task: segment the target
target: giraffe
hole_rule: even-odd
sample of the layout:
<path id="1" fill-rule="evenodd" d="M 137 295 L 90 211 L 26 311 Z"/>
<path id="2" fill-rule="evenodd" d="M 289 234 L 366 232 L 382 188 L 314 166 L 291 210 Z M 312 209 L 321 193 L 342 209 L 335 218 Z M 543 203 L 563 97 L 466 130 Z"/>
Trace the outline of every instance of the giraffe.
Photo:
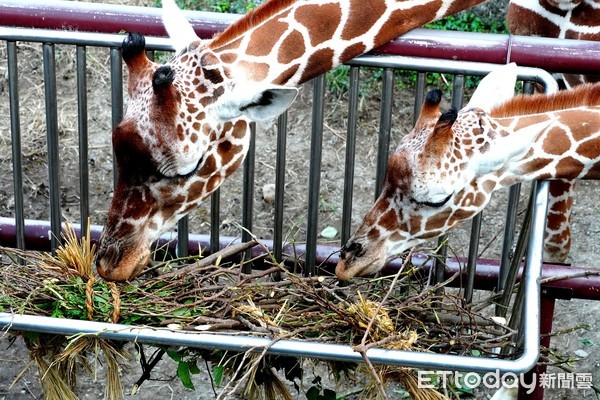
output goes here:
<path id="1" fill-rule="evenodd" d="M 271 0 L 246 15 L 210 40 L 200 40 L 172 0 L 163 0 L 163 21 L 176 50 L 174 57 L 165 65 L 159 66 L 145 56 L 143 35 L 130 34 L 124 39 L 122 55 L 129 72 L 128 90 L 129 102 L 123 121 L 114 129 L 112 140 L 119 174 L 96 258 L 97 271 L 104 279 L 121 281 L 131 279 L 140 273 L 149 260 L 151 243 L 193 209 L 239 167 L 247 152 L 249 143 L 249 122 L 269 120 L 284 111 L 296 97 L 298 85 L 386 42 L 416 27 L 475 5 L 484 0 Z"/>
<path id="2" fill-rule="evenodd" d="M 567 39 L 600 41 L 600 2 L 596 0 L 511 0 L 508 7 L 506 20 L 509 31 L 514 35 L 536 36 Z M 567 88 L 583 83 L 600 81 L 600 76 L 594 75 L 563 74 L 564 82 Z"/>
<path id="3" fill-rule="evenodd" d="M 600 2 L 593 0 L 511 0 L 508 6 L 506 19 L 509 30 L 512 34 L 530 36 L 537 36 L 568 39 L 600 41 Z M 576 183 L 565 180 L 555 180 L 550 183 L 549 212 L 544 247 L 544 260 L 552 262 L 564 262 L 569 254 L 571 242 L 570 236 L 571 218 L 571 209 Z M 560 81 L 567 89 L 583 83 L 600 81 L 600 75 L 561 74 Z"/>
<path id="4" fill-rule="evenodd" d="M 422 107 L 422 113 L 413 130 L 402 139 L 389 161 L 384 186 L 381 194 L 356 231 L 342 248 L 340 261 L 336 267 L 336 275 L 342 280 L 378 272 L 388 260 L 401 254 L 409 248 L 441 235 L 462 221 L 473 217 L 485 207 L 494 191 L 515 183 L 543 179 L 600 179 L 600 83 L 581 85 L 573 89 L 552 94 L 521 95 L 513 98 L 498 85 L 508 85 L 512 90 L 516 76 L 509 65 L 492 72 L 481 82 L 467 106 L 458 112 L 454 110 L 441 114 L 439 108 L 441 93 L 437 91 L 429 92 Z"/>

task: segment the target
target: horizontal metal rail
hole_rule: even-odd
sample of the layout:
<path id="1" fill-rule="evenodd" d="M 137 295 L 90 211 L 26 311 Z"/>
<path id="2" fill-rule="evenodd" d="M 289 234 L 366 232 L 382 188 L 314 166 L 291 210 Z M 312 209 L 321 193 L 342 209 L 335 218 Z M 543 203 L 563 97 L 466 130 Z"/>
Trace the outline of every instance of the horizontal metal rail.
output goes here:
<path id="1" fill-rule="evenodd" d="M 375 50 L 373 54 L 396 55 L 502 64 L 513 61 L 520 65 L 535 67 L 543 66 L 545 70 L 552 72 L 565 72 L 585 74 L 597 74 L 600 69 L 600 42 L 505 35 L 416 29 Z M 161 10 L 157 8 L 65 1 L 54 1 L 50 3 L 45 0 L 3 0 L 0 4 L 0 26 L 59 30 L 63 33 L 72 30 L 106 33 L 118 33 L 124 30 L 133 31 L 152 36 L 167 36 L 161 20 Z M 201 38 L 209 38 L 223 30 L 240 16 L 238 15 L 187 11 L 186 15 Z M 72 32 L 76 35 L 84 32 Z"/>

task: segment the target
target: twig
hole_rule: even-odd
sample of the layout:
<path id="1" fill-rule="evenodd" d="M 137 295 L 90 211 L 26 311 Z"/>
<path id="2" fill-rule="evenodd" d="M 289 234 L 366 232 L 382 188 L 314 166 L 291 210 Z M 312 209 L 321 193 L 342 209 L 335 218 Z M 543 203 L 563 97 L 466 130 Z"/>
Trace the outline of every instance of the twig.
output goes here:
<path id="1" fill-rule="evenodd" d="M 142 383 L 151 378 L 151 372 L 158 362 L 159 362 L 166 351 L 162 348 L 160 348 L 154 353 L 149 362 L 146 362 L 144 351 L 142 346 L 136 342 L 136 347 L 140 354 L 140 363 L 142 370 L 142 374 L 138 380 L 134 384 L 132 388 L 131 395 L 133 396 L 137 391 L 142 384 Z"/>

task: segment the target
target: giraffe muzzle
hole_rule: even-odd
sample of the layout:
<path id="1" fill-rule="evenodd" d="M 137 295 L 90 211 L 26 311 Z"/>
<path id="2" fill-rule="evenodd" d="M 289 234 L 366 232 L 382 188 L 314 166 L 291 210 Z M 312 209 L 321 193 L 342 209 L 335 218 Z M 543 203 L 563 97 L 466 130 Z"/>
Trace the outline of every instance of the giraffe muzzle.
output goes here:
<path id="1" fill-rule="evenodd" d="M 130 281 L 141 273 L 150 260 L 150 250 L 143 246 L 136 246 L 129 250 L 124 251 L 122 246 L 116 241 L 106 246 L 100 245 L 100 249 L 96 256 L 96 266 L 99 275 L 106 280 L 111 281 Z"/>

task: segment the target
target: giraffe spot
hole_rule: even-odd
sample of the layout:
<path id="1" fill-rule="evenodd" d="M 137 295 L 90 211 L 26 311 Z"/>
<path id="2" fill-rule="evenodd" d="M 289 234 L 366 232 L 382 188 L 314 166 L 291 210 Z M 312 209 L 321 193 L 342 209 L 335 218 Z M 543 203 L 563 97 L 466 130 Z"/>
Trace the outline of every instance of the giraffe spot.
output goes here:
<path id="1" fill-rule="evenodd" d="M 215 172 L 217 168 L 217 165 L 215 157 L 212 153 L 206 159 L 206 160 L 203 164 L 200 170 L 200 176 L 205 177 L 209 176 Z"/>
<path id="2" fill-rule="evenodd" d="M 192 126 L 192 129 L 195 131 L 199 131 L 201 128 L 201 124 L 198 122 L 194 122 Z M 194 143 L 197 138 L 197 136 L 194 132 L 191 138 L 191 139 Z"/>
<path id="3" fill-rule="evenodd" d="M 202 68 L 203 76 L 214 84 L 218 84 L 224 81 L 220 70 L 216 68 Z"/>
<path id="4" fill-rule="evenodd" d="M 203 193 L 204 189 L 204 182 L 199 180 L 192 183 L 188 191 L 188 199 L 196 199 L 201 197 Z"/>
<path id="5" fill-rule="evenodd" d="M 272 51 L 276 43 L 288 28 L 288 24 L 277 20 L 272 20 L 267 24 L 259 25 L 251 34 L 248 46 L 245 53 L 251 56 L 263 57 L 269 55 Z"/>
<path id="6" fill-rule="evenodd" d="M 379 238 L 380 236 L 380 231 L 375 226 L 368 231 L 367 235 L 371 240 L 375 240 Z"/>
<path id="7" fill-rule="evenodd" d="M 212 66 L 219 64 L 219 60 L 216 56 L 216 55 L 210 52 L 206 52 L 200 57 L 200 62 L 203 67 Z"/>
<path id="8" fill-rule="evenodd" d="M 197 86 L 196 87 L 196 91 L 201 94 L 206 93 L 208 89 L 206 85 L 205 84 L 201 84 Z"/>
<path id="9" fill-rule="evenodd" d="M 566 132 L 562 129 L 558 127 L 553 127 L 542 143 L 542 148 L 545 153 L 551 155 L 561 155 L 568 151 L 571 146 L 571 142 Z"/>
<path id="10" fill-rule="evenodd" d="M 288 64 L 293 61 L 303 56 L 305 52 L 305 47 L 304 38 L 302 34 L 296 30 L 294 30 L 283 40 L 278 50 L 277 61 L 282 64 Z"/>
<path id="11" fill-rule="evenodd" d="M 525 174 L 534 172 L 535 171 L 539 171 L 543 169 L 551 163 L 552 163 L 553 159 L 549 158 L 536 158 L 525 163 L 519 168 L 520 172 Z M 541 179 L 541 178 L 536 175 L 536 179 Z"/>
<path id="12" fill-rule="evenodd" d="M 423 216 L 416 214 L 411 214 L 408 223 L 409 221 L 409 231 L 417 231 L 421 229 L 421 225 L 423 220 Z"/>
<path id="13" fill-rule="evenodd" d="M 446 224 L 446 218 L 439 214 L 437 214 L 432 217 L 426 220 L 425 227 L 425 231 L 433 231 L 442 229 Z"/>
<path id="14" fill-rule="evenodd" d="M 485 180 L 481 185 L 483 189 L 486 193 L 490 193 L 493 191 L 496 186 L 496 182 L 492 180 Z"/>
<path id="15" fill-rule="evenodd" d="M 225 171 L 224 176 L 226 178 L 229 176 L 238 169 L 242 161 L 242 157 L 238 157 L 236 161 L 228 167 L 227 167 Z"/>
<path id="16" fill-rule="evenodd" d="M 295 75 L 298 70 L 300 65 L 298 64 L 294 64 L 283 72 L 276 78 L 273 81 L 274 84 L 283 84 L 287 82 Z"/>
<path id="17" fill-rule="evenodd" d="M 243 149 L 243 146 L 237 145 L 235 145 L 221 155 L 222 157 L 222 165 L 226 165 L 230 163 L 235 156 L 242 153 Z"/>
<path id="18" fill-rule="evenodd" d="M 239 139 L 243 138 L 246 134 L 248 129 L 248 123 L 242 120 L 238 120 L 233 127 L 232 134 L 233 138 Z"/>
<path id="19" fill-rule="evenodd" d="M 590 159 L 596 159 L 600 157 L 600 140 L 596 139 L 591 139 L 581 142 L 577 147 L 576 152 L 583 157 Z"/>
<path id="20" fill-rule="evenodd" d="M 486 140 L 482 137 L 478 137 L 476 140 L 476 144 L 480 145 Z"/>
<path id="21" fill-rule="evenodd" d="M 364 4 L 365 0 L 351 0 L 349 7 L 350 12 L 342 32 L 342 40 L 350 40 L 355 38 L 368 32 L 381 17 L 386 10 L 385 1 L 381 0 L 369 1 L 369 12 L 364 12 Z M 404 17 L 402 17 L 397 19 L 401 22 Z"/>
<path id="22" fill-rule="evenodd" d="M 265 63 L 254 62 L 240 61 L 238 66 L 245 71 L 249 80 L 258 81 L 262 81 L 267 77 L 269 70 L 269 64 Z"/>
<path id="23" fill-rule="evenodd" d="M 307 62 L 307 65 L 317 65 L 325 71 L 329 70 L 333 68 L 333 62 L 334 50 L 329 48 L 325 48 L 317 51 L 310 56 Z M 312 71 L 305 70 L 301 79 L 301 81 L 306 81 L 310 75 L 311 77 Z"/>
<path id="24" fill-rule="evenodd" d="M 179 140 L 182 141 L 184 140 L 184 130 L 182 125 L 180 124 L 178 124 L 177 127 L 177 135 Z"/>
<path id="25" fill-rule="evenodd" d="M 198 109 L 195 104 L 188 102 L 187 105 L 187 109 L 188 113 L 192 114 L 196 114 L 194 113 L 198 112 Z"/>
<path id="26" fill-rule="evenodd" d="M 344 61 L 349 60 L 358 56 L 359 55 L 363 54 L 366 50 L 366 46 L 362 43 L 355 43 L 355 44 L 348 46 L 343 52 L 340 58 L 340 60 Z"/>
<path id="27" fill-rule="evenodd" d="M 210 193 L 214 191 L 219 185 L 221 181 L 221 177 L 219 175 L 215 175 L 210 177 L 208 182 L 206 186 L 208 193 Z"/>
<path id="28" fill-rule="evenodd" d="M 557 175 L 569 179 L 574 179 L 578 177 L 581 173 L 585 167 L 583 163 L 576 159 L 572 157 L 567 157 L 562 159 L 557 163 L 556 167 Z"/>
<path id="29" fill-rule="evenodd" d="M 183 149 L 184 154 L 185 153 L 188 153 L 189 151 L 189 146 L 190 145 L 186 144 Z"/>
<path id="30" fill-rule="evenodd" d="M 232 52 L 227 52 L 229 53 L 222 53 L 220 56 L 221 59 L 223 63 L 229 64 L 233 63 L 237 58 L 237 54 L 236 54 Z"/>
<path id="31" fill-rule="evenodd" d="M 487 200 L 487 198 L 483 193 L 479 192 L 475 195 L 475 197 L 473 203 L 473 205 L 479 208 L 481 208 L 486 204 Z"/>
<path id="32" fill-rule="evenodd" d="M 309 33 L 311 45 L 314 47 L 332 38 L 341 21 L 341 11 L 339 5 L 335 4 L 314 4 L 299 7 L 294 14 L 296 21 L 300 24 L 306 27 Z"/>
<path id="33" fill-rule="evenodd" d="M 408 9 L 404 9 L 393 11 L 383 26 L 389 28 L 380 30 L 375 37 L 375 44 L 382 44 L 392 39 L 396 36 L 395 32 L 402 31 L 408 31 L 422 25 L 422 21 L 429 21 L 434 20 L 436 16 L 436 12 L 440 7 L 442 2 L 438 0 L 435 5 L 430 2 L 420 6 L 414 6 Z M 376 17 L 375 21 L 380 19 L 385 9 L 385 2 L 382 0 L 372 1 L 375 9 L 372 16 L 367 17 L 363 15 L 352 15 L 356 13 L 351 13 L 352 23 L 354 25 L 371 27 L 374 25 L 366 23 L 365 19 L 371 20 Z M 362 2 L 364 0 L 353 0 L 354 3 Z M 371 8 L 367 14 L 372 14 Z"/>
<path id="34" fill-rule="evenodd" d="M 468 219 L 472 217 L 475 213 L 474 211 L 470 211 L 462 208 L 457 208 L 448 219 L 451 226 L 461 221 L 463 221 Z"/>
<path id="35" fill-rule="evenodd" d="M 390 209 L 382 215 L 381 216 L 379 220 L 379 226 L 381 226 L 384 230 L 389 231 L 394 231 L 397 227 L 398 225 L 397 216 L 394 210 L 395 209 Z"/>

